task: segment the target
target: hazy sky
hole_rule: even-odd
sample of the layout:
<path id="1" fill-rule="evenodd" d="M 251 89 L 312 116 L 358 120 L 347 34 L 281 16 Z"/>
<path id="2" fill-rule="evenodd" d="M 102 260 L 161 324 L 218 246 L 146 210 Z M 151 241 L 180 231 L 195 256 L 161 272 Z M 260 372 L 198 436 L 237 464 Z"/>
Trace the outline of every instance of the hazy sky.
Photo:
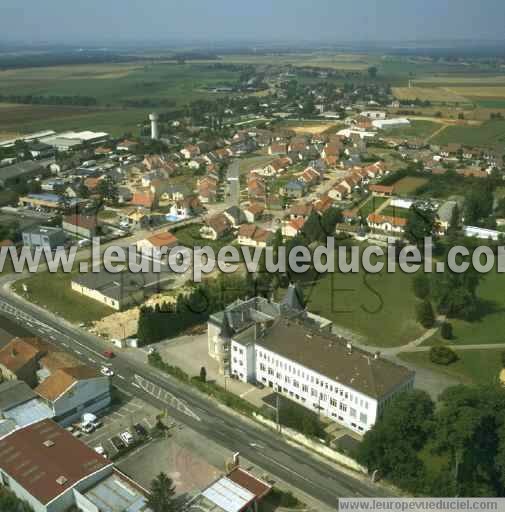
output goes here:
<path id="1" fill-rule="evenodd" d="M 171 40 L 182 38 L 186 40 L 255 40 L 268 42 L 273 40 L 306 41 L 375 41 L 445 39 L 472 39 L 505 40 L 505 0 L 257 0 L 11 0 L 0 0 L 0 40 L 33 41 L 59 41 L 78 42 L 82 41 Z"/>

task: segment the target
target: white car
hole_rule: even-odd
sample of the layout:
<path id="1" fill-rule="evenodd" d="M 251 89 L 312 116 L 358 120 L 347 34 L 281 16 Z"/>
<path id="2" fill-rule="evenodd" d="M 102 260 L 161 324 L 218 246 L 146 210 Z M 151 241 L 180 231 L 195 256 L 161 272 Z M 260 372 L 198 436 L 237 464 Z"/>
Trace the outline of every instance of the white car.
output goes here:
<path id="1" fill-rule="evenodd" d="M 80 429 L 83 433 L 88 434 L 92 433 L 95 429 L 95 426 L 91 423 L 85 423 L 80 426 Z"/>
<path id="2" fill-rule="evenodd" d="M 102 445 L 99 445 L 94 448 L 94 450 L 95 452 L 105 458 L 107 456 L 105 452 L 105 450 Z"/>
<path id="3" fill-rule="evenodd" d="M 101 370 L 101 374 L 108 377 L 112 377 L 114 376 L 114 372 L 111 368 L 103 366 Z"/>
<path id="4" fill-rule="evenodd" d="M 121 433 L 119 437 L 124 442 L 126 446 L 131 446 L 129 445 L 133 444 L 134 440 L 133 436 L 127 431 L 126 431 L 122 433 Z"/>

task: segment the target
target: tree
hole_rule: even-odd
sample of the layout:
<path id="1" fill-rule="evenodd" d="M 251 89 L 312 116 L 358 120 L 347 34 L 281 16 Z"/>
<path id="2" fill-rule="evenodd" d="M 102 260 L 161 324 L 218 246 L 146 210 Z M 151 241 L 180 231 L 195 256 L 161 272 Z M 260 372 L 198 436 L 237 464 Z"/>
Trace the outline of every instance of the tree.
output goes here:
<path id="1" fill-rule="evenodd" d="M 447 366 L 457 361 L 458 357 L 454 351 L 448 347 L 442 346 L 435 346 L 430 349 L 430 361 L 436 364 Z"/>
<path id="2" fill-rule="evenodd" d="M 169 478 L 166 474 L 162 472 L 152 481 L 151 485 L 150 494 L 147 501 L 147 506 L 154 512 L 174 512 L 177 510 L 174 498 L 175 494 L 175 486 L 171 478 Z"/>
<path id="3" fill-rule="evenodd" d="M 330 207 L 324 212 L 321 217 L 321 225 L 322 229 L 328 238 L 329 237 L 334 236 L 337 223 L 338 223 L 343 221 L 342 212 L 338 209 L 334 207 Z"/>
<path id="4" fill-rule="evenodd" d="M 205 383 L 207 379 L 207 373 L 206 368 L 202 366 L 200 370 L 200 381 L 204 383 Z"/>
<path id="5" fill-rule="evenodd" d="M 445 314 L 451 318 L 459 318 L 470 321 L 475 319 L 478 315 L 479 309 L 476 291 L 482 276 L 471 265 L 464 273 L 454 273 L 447 267 L 444 273 L 439 273 L 433 274 L 431 284 L 432 294 L 439 312 Z"/>
<path id="6" fill-rule="evenodd" d="M 376 66 L 372 66 L 368 68 L 368 74 L 371 79 L 376 79 L 378 74 L 378 69 Z"/>
<path id="7" fill-rule="evenodd" d="M 357 458 L 359 462 L 368 468 L 369 472 L 377 470 L 385 477 L 408 490 L 418 490 L 423 485 L 425 472 L 422 461 L 418 458 L 418 453 L 432 434 L 435 405 L 428 394 L 419 390 L 414 390 L 397 395 L 380 416 L 372 429 L 365 434 L 363 441 L 358 449 Z"/>
<path id="8" fill-rule="evenodd" d="M 435 315 L 430 300 L 425 300 L 417 306 L 417 320 L 422 326 L 426 328 L 430 328 L 434 326 L 435 322 Z"/>
<path id="9" fill-rule="evenodd" d="M 443 339 L 447 340 L 451 340 L 453 337 L 453 331 L 452 324 L 448 322 L 444 322 L 441 327 L 441 335 Z"/>
<path id="10" fill-rule="evenodd" d="M 325 241 L 327 235 L 322 226 L 321 218 L 317 212 L 312 211 L 305 223 L 302 229 L 302 233 L 309 242 L 320 241 Z"/>
<path id="11" fill-rule="evenodd" d="M 464 212 L 465 225 L 477 225 L 492 214 L 493 208 L 494 197 L 492 189 L 488 184 L 472 187 L 471 187 L 465 196 Z"/>
<path id="12" fill-rule="evenodd" d="M 434 212 L 420 209 L 414 206 L 409 211 L 405 233 L 407 240 L 413 244 L 423 246 L 425 237 L 430 237 L 434 234 L 435 216 Z"/>
<path id="13" fill-rule="evenodd" d="M 413 280 L 413 288 L 415 296 L 419 299 L 424 300 L 428 298 L 430 294 L 430 281 L 426 274 L 422 273 L 417 273 Z"/>

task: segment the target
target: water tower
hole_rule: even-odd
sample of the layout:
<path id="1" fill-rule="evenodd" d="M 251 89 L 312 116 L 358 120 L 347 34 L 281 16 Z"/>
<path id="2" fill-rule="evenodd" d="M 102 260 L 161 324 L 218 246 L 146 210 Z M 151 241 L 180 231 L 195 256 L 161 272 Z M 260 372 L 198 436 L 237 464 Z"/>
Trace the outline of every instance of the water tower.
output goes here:
<path id="1" fill-rule="evenodd" d="M 158 125 L 158 121 L 159 117 L 157 113 L 152 113 L 148 116 L 151 122 L 151 139 L 156 141 L 159 137 Z"/>

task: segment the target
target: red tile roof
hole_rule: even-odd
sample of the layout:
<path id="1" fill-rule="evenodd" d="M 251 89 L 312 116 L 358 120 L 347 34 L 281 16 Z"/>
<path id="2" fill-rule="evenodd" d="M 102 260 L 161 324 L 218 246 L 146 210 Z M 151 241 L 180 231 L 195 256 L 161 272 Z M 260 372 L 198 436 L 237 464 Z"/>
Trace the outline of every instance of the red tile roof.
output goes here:
<path id="1" fill-rule="evenodd" d="M 42 504 L 46 505 L 84 479 L 113 464 L 99 455 L 92 449 L 51 420 L 44 420 L 21 429 L 15 431 L 0 441 L 0 469 L 14 480 Z"/>
<path id="2" fill-rule="evenodd" d="M 389 216 L 385 216 L 378 214 L 371 214 L 367 217 L 369 222 L 375 224 L 383 224 L 388 223 L 394 226 L 407 226 L 408 220 L 404 218 Z"/>
<path id="3" fill-rule="evenodd" d="M 170 247 L 175 246 L 178 242 L 177 238 L 170 232 L 160 233 L 152 236 L 146 239 L 154 246 L 157 247 Z"/>
<path id="4" fill-rule="evenodd" d="M 229 479 L 243 488 L 247 490 L 255 496 L 256 500 L 258 500 L 264 497 L 271 491 L 272 487 L 268 484 L 262 480 L 261 480 L 250 473 L 240 468 L 236 468 L 227 475 Z"/>

